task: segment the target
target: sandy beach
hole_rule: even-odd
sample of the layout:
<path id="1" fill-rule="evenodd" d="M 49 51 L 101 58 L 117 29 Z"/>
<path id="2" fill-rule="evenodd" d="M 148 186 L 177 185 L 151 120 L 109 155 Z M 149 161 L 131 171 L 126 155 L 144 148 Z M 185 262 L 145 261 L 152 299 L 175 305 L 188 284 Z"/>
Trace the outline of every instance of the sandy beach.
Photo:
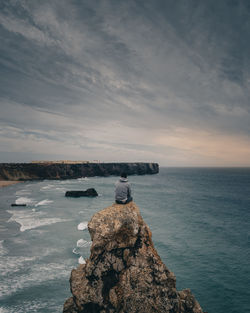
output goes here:
<path id="1" fill-rule="evenodd" d="M 21 182 L 19 181 L 1 181 L 0 179 L 0 188 L 3 187 L 4 187 L 15 184 Z"/>

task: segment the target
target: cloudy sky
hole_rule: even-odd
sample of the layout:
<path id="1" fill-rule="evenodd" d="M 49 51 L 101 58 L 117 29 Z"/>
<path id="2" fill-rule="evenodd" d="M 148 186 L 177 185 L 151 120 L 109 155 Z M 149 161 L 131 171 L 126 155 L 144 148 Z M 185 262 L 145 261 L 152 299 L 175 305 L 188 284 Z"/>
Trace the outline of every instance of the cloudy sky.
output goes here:
<path id="1" fill-rule="evenodd" d="M 163 166 L 250 166 L 250 2 L 246 0 L 150 0 L 146 1 L 96 0 L 0 0 L 0 162 L 16 162 L 36 160 L 54 160 L 58 159 L 116 161 L 154 161 Z"/>

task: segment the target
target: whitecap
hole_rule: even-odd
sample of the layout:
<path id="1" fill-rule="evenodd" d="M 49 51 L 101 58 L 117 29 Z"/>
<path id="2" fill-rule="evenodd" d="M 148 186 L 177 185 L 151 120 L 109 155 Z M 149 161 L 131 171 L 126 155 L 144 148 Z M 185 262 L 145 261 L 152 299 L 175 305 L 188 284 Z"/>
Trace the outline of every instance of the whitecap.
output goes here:
<path id="1" fill-rule="evenodd" d="M 87 177 L 82 177 L 77 179 L 79 181 L 88 181 L 90 179 Z"/>
<path id="2" fill-rule="evenodd" d="M 79 239 L 77 242 L 77 247 L 84 247 L 88 245 L 88 241 L 87 241 L 83 239 Z"/>
<path id="3" fill-rule="evenodd" d="M 22 190 L 16 191 L 16 195 L 18 196 L 29 195 L 31 194 L 31 191 L 29 190 L 24 189 Z"/>
<path id="4" fill-rule="evenodd" d="M 84 214 L 84 211 L 79 211 L 79 214 Z"/>
<path id="5" fill-rule="evenodd" d="M 86 264 L 86 261 L 85 260 L 81 255 L 79 259 L 78 258 L 78 263 L 81 264 Z"/>
<path id="6" fill-rule="evenodd" d="M 8 212 L 12 215 L 8 222 L 14 221 L 20 224 L 21 225 L 20 230 L 22 233 L 26 230 L 28 230 L 56 223 L 70 221 L 67 219 L 58 218 L 50 217 L 46 217 L 45 213 L 41 212 L 35 212 L 31 210 L 8 210 L 7 212 Z"/>
<path id="7" fill-rule="evenodd" d="M 50 184 L 48 185 L 47 185 L 41 188 L 40 190 L 46 190 L 51 189 L 55 186 L 51 184 Z"/>
<path id="8" fill-rule="evenodd" d="M 35 203 L 35 207 L 40 206 L 44 206 L 54 202 L 55 201 L 46 199 L 44 200 L 43 200 L 39 202 L 36 204 Z"/>
<path id="9" fill-rule="evenodd" d="M 87 229 L 88 226 L 88 222 L 83 222 L 81 223 L 77 226 L 78 230 L 82 230 Z"/>
<path id="10" fill-rule="evenodd" d="M 74 248 L 72 251 L 74 254 L 79 255 L 80 255 L 80 252 L 78 248 Z"/>
<path id="11" fill-rule="evenodd" d="M 41 264 L 35 260 L 39 257 L 24 257 L 21 256 L 17 257 L 9 257 L 5 258 L 4 262 L 0 263 L 1 269 L 8 271 L 1 277 L 2 279 L 0 286 L 0 293 L 1 297 L 10 295 L 29 287 L 40 285 L 45 282 L 47 283 L 49 279 L 52 281 L 59 278 L 59 276 L 66 279 L 69 275 L 69 270 L 72 266 L 72 261 L 57 262 L 53 263 Z M 13 274 L 13 273 L 19 272 L 19 275 L 8 275 L 7 273 Z M 37 310 L 33 311 L 29 310 L 24 312 L 34 312 Z M 23 269 L 26 269 L 29 268 L 29 271 L 23 271 Z M 43 273 L 43 275 L 40 274 Z"/>
<path id="12" fill-rule="evenodd" d="M 18 197 L 20 198 L 16 199 L 15 203 L 18 204 L 28 204 L 26 205 L 32 204 L 34 203 L 34 199 L 26 197 Z"/>

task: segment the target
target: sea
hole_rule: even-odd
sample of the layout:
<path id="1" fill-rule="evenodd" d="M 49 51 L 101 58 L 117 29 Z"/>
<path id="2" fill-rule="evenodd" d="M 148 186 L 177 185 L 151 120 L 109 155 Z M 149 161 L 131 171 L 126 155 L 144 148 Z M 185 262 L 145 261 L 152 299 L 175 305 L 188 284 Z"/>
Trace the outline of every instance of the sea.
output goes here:
<path id="1" fill-rule="evenodd" d="M 250 168 L 161 168 L 158 175 L 129 176 L 134 200 L 138 206 L 145 221 L 152 231 L 154 244 L 161 258 L 166 265 L 176 276 L 178 291 L 189 287 L 204 310 L 209 313 L 250 313 L 249 301 L 250 294 Z M 114 203 L 114 185 L 119 177 L 111 176 L 60 180 L 27 181 L 0 189 L 0 313 L 62 312 L 64 301 L 71 296 L 69 281 L 71 270 L 87 260 L 90 254 L 91 241 L 87 228 L 87 223 L 96 212 Z M 95 188 L 100 196 L 93 198 L 65 198 L 66 190 L 84 190 L 88 188 Z M 27 207 L 11 207 L 12 203 L 26 203 Z"/>

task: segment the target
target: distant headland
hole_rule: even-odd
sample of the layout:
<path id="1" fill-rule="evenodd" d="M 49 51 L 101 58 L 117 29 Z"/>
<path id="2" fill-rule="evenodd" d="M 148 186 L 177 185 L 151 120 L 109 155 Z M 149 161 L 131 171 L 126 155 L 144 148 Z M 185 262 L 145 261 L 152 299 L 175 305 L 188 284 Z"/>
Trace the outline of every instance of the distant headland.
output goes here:
<path id="1" fill-rule="evenodd" d="M 156 163 L 133 162 L 129 163 L 102 163 L 98 161 L 77 161 L 61 160 L 59 161 L 33 161 L 29 163 L 0 163 L 0 180 L 7 181 L 14 181 L 37 180 L 49 179 L 53 180 L 58 179 L 74 179 L 82 177 L 104 176 L 117 175 L 124 171 L 129 175 L 134 175 L 157 174 L 159 171 L 159 165 Z"/>

